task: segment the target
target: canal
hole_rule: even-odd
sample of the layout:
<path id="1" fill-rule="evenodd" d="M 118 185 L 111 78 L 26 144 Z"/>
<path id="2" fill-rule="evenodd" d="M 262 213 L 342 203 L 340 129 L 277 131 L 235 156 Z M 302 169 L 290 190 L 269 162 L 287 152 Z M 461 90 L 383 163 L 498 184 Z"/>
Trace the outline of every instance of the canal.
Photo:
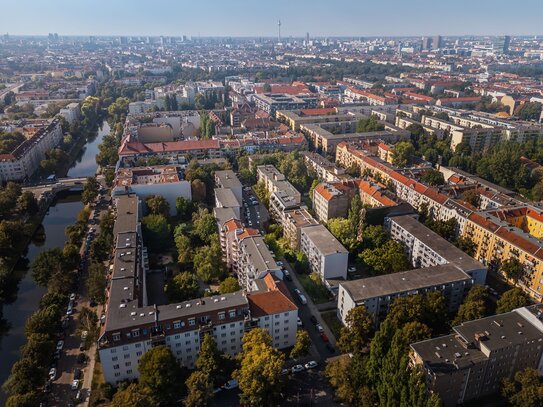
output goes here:
<path id="1" fill-rule="evenodd" d="M 9 329 L 7 333 L 0 337 L 0 384 L 6 380 L 11 370 L 12 365 L 18 360 L 20 347 L 25 343 L 24 328 L 27 318 L 37 309 L 40 300 L 47 289 L 37 286 L 34 282 L 28 269 L 34 258 L 43 251 L 57 247 L 62 247 L 66 241 L 65 228 L 74 223 L 83 205 L 80 201 L 80 193 L 75 191 L 68 191 L 57 196 L 43 220 L 42 225 L 32 240 L 18 266 L 21 270 L 22 278 L 18 287 L 17 299 L 11 304 L 4 305 L 4 319 L 9 323 Z M 97 167 L 95 159 L 100 144 L 104 135 L 109 134 L 110 127 L 105 121 L 97 134 L 90 137 L 68 172 L 68 176 L 76 177 L 91 176 L 95 174 Z M 4 406 L 6 399 L 4 392 L 0 388 L 0 406 Z"/>

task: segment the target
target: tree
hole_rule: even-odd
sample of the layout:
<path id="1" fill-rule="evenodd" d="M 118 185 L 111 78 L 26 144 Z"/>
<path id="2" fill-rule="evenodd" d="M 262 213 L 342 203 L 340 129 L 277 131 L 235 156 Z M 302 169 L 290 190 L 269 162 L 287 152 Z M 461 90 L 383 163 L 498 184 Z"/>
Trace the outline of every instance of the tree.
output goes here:
<path id="1" fill-rule="evenodd" d="M 537 407 L 543 405 L 543 380 L 539 375 L 537 370 L 529 368 L 515 373 L 514 380 L 506 379 L 503 381 L 502 390 L 502 394 L 508 401 L 511 406 L 516 407 Z"/>
<path id="2" fill-rule="evenodd" d="M 359 258 L 366 267 L 374 274 L 385 274 L 398 272 L 408 270 L 410 265 L 405 254 L 403 246 L 399 243 L 393 240 L 388 240 L 383 246 L 372 249 L 365 249 L 359 254 Z"/>
<path id="3" fill-rule="evenodd" d="M 361 352 L 365 346 L 369 343 L 371 333 L 373 326 L 373 321 L 371 317 L 367 312 L 365 306 L 358 306 L 349 311 L 346 318 L 346 323 L 344 327 L 342 327 L 338 344 L 341 350 L 346 353 L 350 353 Z"/>
<path id="4" fill-rule="evenodd" d="M 183 221 L 185 221 L 190 220 L 195 209 L 194 206 L 193 202 L 181 196 L 180 196 L 176 198 L 176 208 L 178 217 Z"/>
<path id="5" fill-rule="evenodd" d="M 143 386 L 133 383 L 131 383 L 124 389 L 117 391 L 113 397 L 111 407 L 124 407 L 128 406 L 137 407 L 150 407 L 152 406 L 150 393 L 149 389 Z"/>
<path id="6" fill-rule="evenodd" d="M 421 178 L 423 182 L 425 182 L 433 186 L 445 185 L 445 180 L 443 175 L 444 174 L 437 170 L 432 170 L 425 172 Z"/>
<path id="7" fill-rule="evenodd" d="M 501 270 L 505 275 L 508 279 L 513 280 L 516 284 L 520 278 L 524 276 L 525 272 L 524 268 L 522 264 L 518 259 L 511 257 L 502 263 Z"/>
<path id="8" fill-rule="evenodd" d="M 219 291 L 221 294 L 232 293 L 240 290 L 240 286 L 238 281 L 235 277 L 229 276 L 219 284 Z"/>
<path id="9" fill-rule="evenodd" d="M 464 192 L 463 191 L 462 198 L 463 200 L 478 208 L 479 207 L 480 199 L 480 194 L 475 190 L 468 190 Z"/>
<path id="10" fill-rule="evenodd" d="M 49 335 L 40 333 L 33 333 L 26 338 L 26 342 L 21 349 L 21 358 L 28 358 L 29 360 L 33 360 L 36 365 L 43 368 L 49 367 L 51 356 L 55 350 L 55 342 Z"/>
<path id="11" fill-rule="evenodd" d="M 163 196 L 157 195 L 149 195 L 145 200 L 147 206 L 151 214 L 164 216 L 166 219 L 169 215 L 169 204 Z"/>
<path id="12" fill-rule="evenodd" d="M 243 349 L 240 358 L 240 367 L 233 374 L 233 378 L 238 380 L 239 386 L 241 393 L 240 401 L 247 404 L 265 406 L 273 405 L 277 399 L 281 388 L 281 382 L 280 377 L 284 362 L 284 356 L 272 347 L 272 343 L 271 338 L 265 330 L 258 328 L 245 333 L 243 340 Z"/>
<path id="13" fill-rule="evenodd" d="M 183 387 L 183 381 L 181 368 L 171 351 L 167 346 L 162 345 L 151 349 L 144 353 L 140 361 L 138 369 L 140 374 L 139 384 L 149 389 L 153 405 L 162 406 L 169 406 L 178 405 L 181 395 L 181 390 Z"/>
<path id="14" fill-rule="evenodd" d="M 296 342 L 290 353 L 290 357 L 293 358 L 302 357 L 308 355 L 310 351 L 312 343 L 307 331 L 299 329 L 296 334 Z"/>
<path id="15" fill-rule="evenodd" d="M 194 268 L 197 274 L 203 281 L 208 282 L 215 280 L 219 280 L 226 272 L 226 268 L 222 259 L 222 251 L 221 249 L 218 235 L 214 234 L 211 238 L 211 244 L 208 246 L 204 246 L 197 249 L 193 257 L 193 262 Z"/>
<path id="16" fill-rule="evenodd" d="M 56 333 L 59 326 L 60 314 L 60 308 L 54 304 L 46 308 L 41 308 L 34 312 L 27 320 L 25 326 L 25 335 L 28 337 L 34 334 L 44 334 L 52 338 Z"/>
<path id="17" fill-rule="evenodd" d="M 165 217 L 161 215 L 147 215 L 142 220 L 145 244 L 152 250 L 159 250 L 169 245 L 170 235 L 170 229 Z"/>
<path id="18" fill-rule="evenodd" d="M 25 213 L 30 216 L 31 216 L 37 213 L 39 208 L 38 203 L 33 193 L 28 191 L 26 191 L 21 194 L 17 200 L 16 209 L 19 213 Z"/>
<path id="19" fill-rule="evenodd" d="M 180 302 L 200 297 L 201 294 L 199 284 L 197 278 L 190 272 L 186 271 L 178 274 L 166 285 L 165 289 L 171 302 Z"/>
<path id="20" fill-rule="evenodd" d="M 463 322 L 481 318 L 485 316 L 487 311 L 488 293 L 487 289 L 485 287 L 478 285 L 474 285 L 470 290 L 464 301 L 459 308 L 456 317 L 453 321 L 453 325 L 459 325 Z"/>
<path id="21" fill-rule="evenodd" d="M 188 394 L 184 405 L 187 407 L 205 407 L 211 404 L 210 403 L 213 395 L 213 382 L 209 373 L 199 370 L 195 370 L 189 377 L 186 383 Z"/>
<path id="22" fill-rule="evenodd" d="M 84 204 L 88 204 L 94 201 L 98 195 L 100 185 L 95 177 L 87 177 L 82 194 L 82 198 L 81 199 Z"/>
<path id="23" fill-rule="evenodd" d="M 107 284 L 107 282 L 103 264 L 94 262 L 89 265 L 88 271 L 88 277 L 86 283 L 88 294 L 90 298 L 94 298 L 97 302 L 101 303 L 105 303 L 105 291 Z"/>
<path id="24" fill-rule="evenodd" d="M 516 108 L 514 114 L 523 120 L 534 120 L 536 121 L 540 119 L 542 108 L 542 104 L 538 102 L 526 102 Z"/>
<path id="25" fill-rule="evenodd" d="M 392 152 L 392 156 L 393 164 L 399 167 L 405 167 L 412 164 L 415 150 L 411 142 L 407 141 L 402 141 L 395 144 L 394 148 Z"/>
<path id="26" fill-rule="evenodd" d="M 9 397 L 6 401 L 6 407 L 33 407 L 37 405 L 38 397 L 36 393 L 32 392 L 21 394 L 14 394 Z"/>
<path id="27" fill-rule="evenodd" d="M 516 287 L 503 293 L 497 302 L 496 314 L 509 312 L 517 308 L 523 307 L 528 305 L 529 301 L 527 295 L 520 288 Z"/>
<path id="28" fill-rule="evenodd" d="M 15 362 L 12 367 L 10 375 L 1 387 L 5 393 L 11 396 L 17 394 L 22 395 L 33 392 L 43 384 L 43 379 L 46 373 L 45 368 L 39 367 L 31 360 L 27 358 L 22 358 Z"/>
<path id="29" fill-rule="evenodd" d="M 193 223 L 193 232 L 202 242 L 206 243 L 210 243 L 213 235 L 217 233 L 217 225 L 214 216 L 206 209 L 201 209 L 197 212 L 193 213 L 192 219 Z"/>
<path id="30" fill-rule="evenodd" d="M 357 124 L 356 132 L 360 133 L 369 132 L 380 131 L 384 130 L 384 126 L 381 122 L 380 124 L 378 117 L 376 115 L 372 115 L 368 118 L 359 120 Z"/>
<path id="31" fill-rule="evenodd" d="M 355 232 L 352 226 L 352 222 L 348 219 L 344 218 L 333 218 L 328 220 L 327 225 L 328 228 L 334 237 L 339 240 L 341 244 L 348 248 L 350 252 L 355 248 L 358 243 L 356 237 Z"/>
<path id="32" fill-rule="evenodd" d="M 181 265 L 185 265 L 189 264 L 192 260 L 193 248 L 192 242 L 191 242 L 190 238 L 185 235 L 177 235 L 174 240 L 177 249 L 178 257 L 178 261 Z"/>
<path id="33" fill-rule="evenodd" d="M 205 202 L 207 195 L 207 191 L 206 184 L 200 179 L 195 179 L 191 181 L 191 187 L 192 199 L 197 202 Z"/>
<path id="34" fill-rule="evenodd" d="M 31 268 L 33 280 L 42 287 L 46 287 L 53 275 L 60 274 L 63 270 L 63 251 L 59 248 L 54 248 L 41 252 L 34 260 Z"/>

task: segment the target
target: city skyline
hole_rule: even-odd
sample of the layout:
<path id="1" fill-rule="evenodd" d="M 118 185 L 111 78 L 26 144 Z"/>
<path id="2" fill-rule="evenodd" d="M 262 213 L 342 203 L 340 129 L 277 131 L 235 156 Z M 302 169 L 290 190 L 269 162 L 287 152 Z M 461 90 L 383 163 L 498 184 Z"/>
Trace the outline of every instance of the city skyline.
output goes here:
<path id="1" fill-rule="evenodd" d="M 475 3 L 462 0 L 455 1 L 454 7 L 429 0 L 418 0 L 407 4 L 399 0 L 390 0 L 378 3 L 365 1 L 357 2 L 342 0 L 335 3 L 334 9 L 330 10 L 326 2 L 319 0 L 311 3 L 311 7 L 305 2 L 280 0 L 273 3 L 253 4 L 238 0 L 229 3 L 227 8 L 220 2 L 213 0 L 208 3 L 212 11 L 215 6 L 216 12 L 202 13 L 198 4 L 187 2 L 161 1 L 151 4 L 136 0 L 127 8 L 124 2 L 109 3 L 101 0 L 76 3 L 59 0 L 45 4 L 34 0 L 24 0 L 4 5 L 5 16 L 25 16 L 23 25 L 20 18 L 4 18 L 0 23 L 2 34 L 21 35 L 46 35 L 52 31 L 62 35 L 94 35 L 98 36 L 121 35 L 216 37 L 277 37 L 278 31 L 277 22 L 281 19 L 281 34 L 283 38 L 294 37 L 305 37 L 307 31 L 313 37 L 334 36 L 351 36 L 374 37 L 441 35 L 448 36 L 515 35 L 522 36 L 538 35 L 529 27 L 538 27 L 539 17 L 543 11 L 543 4 L 534 0 L 524 1 L 522 9 L 515 9 L 514 21 L 505 1 L 482 0 Z M 241 23 L 222 25 L 224 21 L 237 21 Z"/>

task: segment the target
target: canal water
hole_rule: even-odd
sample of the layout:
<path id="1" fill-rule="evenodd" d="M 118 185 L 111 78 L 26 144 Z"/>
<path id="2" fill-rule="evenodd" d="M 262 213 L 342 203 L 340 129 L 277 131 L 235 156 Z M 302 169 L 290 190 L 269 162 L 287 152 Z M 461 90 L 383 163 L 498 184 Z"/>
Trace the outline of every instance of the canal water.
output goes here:
<path id="1" fill-rule="evenodd" d="M 83 205 L 80 201 L 80 192 L 68 191 L 57 196 L 43 220 L 42 225 L 39 229 L 29 245 L 19 266 L 23 277 L 18 287 L 17 299 L 11 304 L 4 305 L 4 319 L 9 323 L 9 329 L 7 333 L 0 337 L 0 384 L 6 380 L 11 370 L 12 365 L 18 360 L 20 347 L 25 343 L 24 328 L 27 318 L 37 309 L 40 299 L 47 290 L 36 285 L 28 271 L 28 267 L 36 256 L 43 251 L 57 247 L 62 247 L 66 241 L 65 228 L 74 223 Z M 95 174 L 97 167 L 95 157 L 98 151 L 98 147 L 104 135 L 108 134 L 110 129 L 108 123 L 104 122 L 102 127 L 94 137 L 90 138 L 85 146 L 68 172 L 68 176 L 75 177 L 91 176 Z M 4 406 L 6 399 L 4 392 L 0 388 L 0 406 Z"/>

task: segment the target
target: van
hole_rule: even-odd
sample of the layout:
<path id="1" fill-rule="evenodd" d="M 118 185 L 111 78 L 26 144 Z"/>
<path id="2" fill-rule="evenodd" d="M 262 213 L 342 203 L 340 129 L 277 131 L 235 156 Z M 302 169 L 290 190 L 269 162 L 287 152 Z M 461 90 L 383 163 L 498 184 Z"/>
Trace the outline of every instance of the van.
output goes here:
<path id="1" fill-rule="evenodd" d="M 305 296 L 303 294 L 299 294 L 299 298 L 301 303 L 304 305 L 308 304 L 307 303 L 307 300 Z"/>

